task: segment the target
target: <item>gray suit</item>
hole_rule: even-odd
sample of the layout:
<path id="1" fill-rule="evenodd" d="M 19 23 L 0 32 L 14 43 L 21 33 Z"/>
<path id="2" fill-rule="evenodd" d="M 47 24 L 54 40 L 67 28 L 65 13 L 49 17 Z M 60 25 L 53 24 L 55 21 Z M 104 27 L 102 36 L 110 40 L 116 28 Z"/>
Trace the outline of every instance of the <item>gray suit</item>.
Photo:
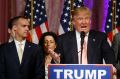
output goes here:
<path id="1" fill-rule="evenodd" d="M 112 47 L 115 53 L 116 62 L 117 64 L 116 63 L 117 73 L 119 76 L 120 78 L 120 33 L 117 33 L 114 37 L 112 44 Z"/>

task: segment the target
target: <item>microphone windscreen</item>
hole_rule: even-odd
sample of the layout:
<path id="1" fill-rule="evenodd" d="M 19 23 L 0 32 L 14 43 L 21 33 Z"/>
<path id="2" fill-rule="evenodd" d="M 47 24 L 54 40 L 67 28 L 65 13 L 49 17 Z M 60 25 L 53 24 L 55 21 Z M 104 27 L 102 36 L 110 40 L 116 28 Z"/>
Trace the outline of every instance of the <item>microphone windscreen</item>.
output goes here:
<path id="1" fill-rule="evenodd" d="M 85 36 L 85 32 L 83 31 L 79 34 L 81 34 L 81 38 L 84 38 Z"/>

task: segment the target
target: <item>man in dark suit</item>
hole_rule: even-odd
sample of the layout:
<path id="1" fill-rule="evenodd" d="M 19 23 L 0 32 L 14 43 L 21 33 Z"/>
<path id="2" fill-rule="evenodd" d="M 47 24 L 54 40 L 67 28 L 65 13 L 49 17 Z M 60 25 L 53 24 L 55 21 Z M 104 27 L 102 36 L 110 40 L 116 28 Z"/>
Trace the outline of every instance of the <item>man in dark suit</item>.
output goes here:
<path id="1" fill-rule="evenodd" d="M 108 43 L 107 41 L 107 37 L 105 33 L 92 30 L 90 30 L 91 20 L 91 14 L 90 10 L 86 7 L 79 7 L 81 8 L 77 8 L 73 11 L 72 15 L 73 14 L 72 18 L 73 25 L 75 29 L 74 31 L 71 31 L 59 36 L 58 41 L 57 47 L 57 51 L 55 52 L 60 53 L 60 62 L 64 64 L 101 64 L 103 63 L 103 59 L 104 59 L 106 64 L 115 64 L 115 57 L 114 53 L 112 49 Z M 81 43 L 82 38 L 84 41 L 82 45 L 81 46 L 82 41 Z M 81 47 L 83 46 L 82 53 L 81 51 Z M 116 73 L 116 70 L 113 66 L 113 68 Z M 80 37 L 83 36 L 84 36 L 84 38 Z M 85 41 L 86 43 L 86 48 L 85 45 Z"/>
<path id="2" fill-rule="evenodd" d="M 102 64 L 103 62 L 103 58 L 104 58 L 106 63 L 109 64 L 114 64 L 115 62 L 115 56 L 113 51 L 109 45 L 107 41 L 107 37 L 105 33 L 100 32 L 92 30 L 90 30 L 91 21 L 90 17 L 91 19 L 91 14 L 90 10 L 86 7 L 82 7 L 75 9 L 73 12 L 73 23 L 75 30 L 73 31 L 68 32 L 60 36 L 58 42 L 58 50 L 57 52 L 61 53 L 61 63 L 67 63 L 71 64 L 75 63 L 75 64 L 79 63 L 79 61 L 78 54 L 81 49 L 80 43 L 81 39 L 81 33 L 82 31 L 85 32 L 85 37 L 86 37 L 85 39 L 87 43 L 87 59 L 88 63 L 86 64 Z"/>
<path id="3" fill-rule="evenodd" d="M 117 33 L 114 37 L 112 44 L 112 47 L 115 53 L 116 65 L 117 71 L 117 75 L 118 79 L 120 79 L 120 33 Z"/>
<path id="4" fill-rule="evenodd" d="M 14 29 L 15 35 L 14 40 L 12 42 L 4 44 L 1 49 L 0 52 L 0 79 L 44 79 L 44 70 L 43 57 L 42 53 L 43 54 L 40 47 L 38 47 L 38 45 L 31 43 L 26 40 L 27 34 L 29 30 L 29 22 L 26 17 L 21 16 L 16 17 L 12 18 L 10 23 L 11 23 L 9 27 L 12 27 Z"/>

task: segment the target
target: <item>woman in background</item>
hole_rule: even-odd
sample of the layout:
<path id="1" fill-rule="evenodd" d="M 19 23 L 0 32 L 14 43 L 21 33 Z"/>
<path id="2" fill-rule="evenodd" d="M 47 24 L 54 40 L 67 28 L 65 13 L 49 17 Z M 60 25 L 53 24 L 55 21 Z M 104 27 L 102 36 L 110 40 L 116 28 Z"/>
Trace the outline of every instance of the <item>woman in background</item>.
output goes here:
<path id="1" fill-rule="evenodd" d="M 44 50 L 44 54 L 45 60 L 44 59 L 45 67 L 45 79 L 49 79 L 47 78 L 48 76 L 48 64 L 54 63 L 58 63 L 55 61 L 54 60 L 55 55 L 54 57 L 55 53 L 56 52 L 54 52 L 56 48 L 57 44 L 57 35 L 53 32 L 46 32 L 44 33 L 43 33 L 39 42 L 39 45 L 41 45 L 43 52 Z"/>

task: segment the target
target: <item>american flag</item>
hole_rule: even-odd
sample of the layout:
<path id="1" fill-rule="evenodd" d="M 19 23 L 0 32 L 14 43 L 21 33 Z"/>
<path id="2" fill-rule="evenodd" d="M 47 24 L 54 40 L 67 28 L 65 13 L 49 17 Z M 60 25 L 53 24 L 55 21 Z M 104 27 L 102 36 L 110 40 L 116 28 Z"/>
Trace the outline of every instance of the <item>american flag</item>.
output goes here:
<path id="1" fill-rule="evenodd" d="M 33 18 L 33 22 L 32 20 L 33 27 L 30 31 L 30 34 L 28 36 L 29 41 L 31 39 L 33 43 L 39 44 L 38 43 L 42 33 L 49 31 L 48 30 L 48 24 L 47 17 L 45 9 L 45 0 L 28 0 L 26 1 L 25 16 L 30 19 L 31 19 L 32 16 Z M 31 9 L 31 1 L 33 4 L 32 10 Z M 32 11 L 33 9 L 33 17 L 32 15 Z"/>
<path id="2" fill-rule="evenodd" d="M 108 36 L 108 40 L 110 44 L 111 43 L 113 39 L 113 37 L 116 33 L 120 32 L 120 0 L 109 0 L 108 14 L 107 16 L 106 23 L 105 32 L 106 32 Z"/>
<path id="3" fill-rule="evenodd" d="M 71 0 L 65 0 L 64 5 L 63 12 L 61 16 L 59 29 L 58 32 L 59 36 L 60 35 L 68 31 L 70 31 L 71 20 L 70 16 L 71 18 Z M 78 7 L 83 6 L 83 0 L 74 0 L 74 2 L 72 6 L 74 6 L 74 8 Z"/>

